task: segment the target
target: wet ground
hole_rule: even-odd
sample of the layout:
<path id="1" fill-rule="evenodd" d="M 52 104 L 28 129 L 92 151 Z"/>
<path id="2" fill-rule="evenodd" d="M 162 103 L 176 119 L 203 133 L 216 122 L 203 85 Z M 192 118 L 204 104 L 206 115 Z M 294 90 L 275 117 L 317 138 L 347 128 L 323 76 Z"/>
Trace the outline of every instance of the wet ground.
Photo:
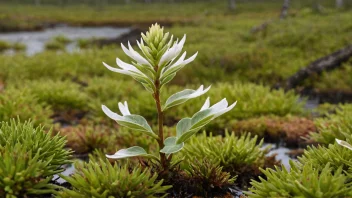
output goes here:
<path id="1" fill-rule="evenodd" d="M 66 46 L 66 50 L 70 52 L 78 50 L 77 45 L 77 39 L 87 39 L 98 38 L 111 39 L 116 38 L 130 31 L 130 28 L 104 27 L 72 27 L 65 25 L 58 25 L 58 26 L 51 28 L 46 29 L 42 31 L 30 31 L 16 32 L 0 33 L 0 40 L 12 43 L 23 43 L 26 47 L 26 55 L 32 55 L 41 52 L 45 49 L 45 44 L 57 36 L 63 36 L 74 41 Z"/>

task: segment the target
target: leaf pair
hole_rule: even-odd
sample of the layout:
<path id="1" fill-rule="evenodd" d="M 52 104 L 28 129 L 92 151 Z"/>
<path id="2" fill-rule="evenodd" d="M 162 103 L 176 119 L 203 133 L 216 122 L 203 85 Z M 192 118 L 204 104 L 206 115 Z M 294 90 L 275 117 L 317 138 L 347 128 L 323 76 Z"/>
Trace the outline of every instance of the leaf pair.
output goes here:
<path id="1" fill-rule="evenodd" d="M 179 121 L 176 127 L 176 137 L 171 137 L 167 138 L 164 142 L 165 146 L 160 152 L 164 153 L 169 154 L 177 152 L 182 149 L 185 141 L 186 141 L 193 135 L 197 132 L 204 126 L 217 117 L 231 110 L 235 106 L 237 102 L 234 103 L 228 107 L 228 103 L 226 99 L 224 99 L 210 107 L 210 101 L 208 97 L 200 111 L 193 115 L 192 118 L 184 118 Z"/>

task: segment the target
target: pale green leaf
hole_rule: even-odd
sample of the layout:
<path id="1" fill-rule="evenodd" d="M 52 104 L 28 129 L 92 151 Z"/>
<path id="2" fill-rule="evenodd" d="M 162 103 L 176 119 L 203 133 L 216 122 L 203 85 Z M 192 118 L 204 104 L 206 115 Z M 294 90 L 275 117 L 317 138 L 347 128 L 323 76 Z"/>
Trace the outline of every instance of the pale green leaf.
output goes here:
<path id="1" fill-rule="evenodd" d="M 157 157 L 147 153 L 142 147 L 136 146 L 134 146 L 126 149 L 122 149 L 116 152 L 115 154 L 111 155 L 106 155 L 107 158 L 114 159 L 120 159 L 124 158 L 135 157 L 140 156 L 150 158 L 157 160 L 160 160 Z"/>
<path id="2" fill-rule="evenodd" d="M 165 145 L 163 149 L 160 150 L 161 153 L 170 154 L 175 153 L 179 151 L 183 148 L 184 144 L 183 142 L 179 144 L 176 144 L 176 139 L 178 138 L 174 137 L 169 137 L 165 139 L 164 144 Z"/>
<path id="3" fill-rule="evenodd" d="M 163 107 L 163 111 L 169 108 L 183 103 L 189 100 L 190 99 L 195 98 L 202 95 L 207 92 L 210 88 L 210 86 L 206 89 L 203 90 L 203 85 L 202 85 L 196 90 L 187 89 L 180 92 L 174 94 L 168 98 L 164 106 Z"/>

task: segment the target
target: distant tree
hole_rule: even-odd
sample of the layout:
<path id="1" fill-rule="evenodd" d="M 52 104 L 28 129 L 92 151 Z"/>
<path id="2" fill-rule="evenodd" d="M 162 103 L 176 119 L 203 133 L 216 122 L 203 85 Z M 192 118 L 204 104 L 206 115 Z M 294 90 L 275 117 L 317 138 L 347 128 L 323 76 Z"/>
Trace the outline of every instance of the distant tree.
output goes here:
<path id="1" fill-rule="evenodd" d="M 287 17 L 290 1 L 291 0 L 284 0 L 284 2 L 281 10 L 280 19 L 282 19 L 286 18 L 286 15 Z"/>
<path id="2" fill-rule="evenodd" d="M 231 10 L 235 10 L 236 6 L 236 4 L 235 0 L 228 0 L 229 6 L 230 11 Z"/>

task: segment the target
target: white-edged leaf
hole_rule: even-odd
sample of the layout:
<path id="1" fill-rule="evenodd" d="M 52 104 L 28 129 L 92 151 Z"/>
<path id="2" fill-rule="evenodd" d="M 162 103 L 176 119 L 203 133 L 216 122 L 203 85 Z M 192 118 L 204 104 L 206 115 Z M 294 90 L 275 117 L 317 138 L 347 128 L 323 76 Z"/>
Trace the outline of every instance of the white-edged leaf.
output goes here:
<path id="1" fill-rule="evenodd" d="M 191 136 L 197 132 L 204 126 L 217 117 L 229 111 L 235 106 L 237 102 L 234 103 L 230 106 L 228 106 L 226 99 L 224 99 L 210 107 L 210 101 L 208 97 L 207 99 L 199 112 L 195 113 L 192 117 L 193 118 L 185 118 L 180 120 L 176 127 L 177 139 L 175 144 L 179 144 L 188 140 Z"/>
<path id="2" fill-rule="evenodd" d="M 132 48 L 129 42 L 128 41 L 128 45 L 129 49 L 127 49 L 121 42 L 121 46 L 126 55 L 128 55 L 128 56 L 136 61 L 141 64 L 147 65 L 151 67 L 153 66 L 148 62 L 148 61 Z"/>
<path id="3" fill-rule="evenodd" d="M 195 128 L 200 126 L 207 122 L 208 120 L 212 120 L 215 116 L 214 115 L 216 112 L 212 109 L 207 109 L 200 111 L 193 115 L 192 118 L 192 128 Z"/>
<path id="4" fill-rule="evenodd" d="M 131 114 L 128 107 L 127 101 L 126 101 L 123 103 L 119 102 L 118 104 L 120 112 L 121 112 L 123 116 L 127 115 L 131 115 Z"/>
<path id="5" fill-rule="evenodd" d="M 142 73 L 141 72 L 139 73 L 129 70 L 124 69 L 120 69 L 112 67 L 103 62 L 103 65 L 108 69 L 111 71 L 127 75 L 132 77 L 136 80 L 141 83 L 147 84 L 152 88 L 154 87 L 154 83 L 153 82 L 149 77 Z M 134 67 L 131 65 L 130 65 L 130 66 Z M 127 66 L 124 67 L 127 68 Z M 138 70 L 137 68 L 136 70 Z"/>
<path id="6" fill-rule="evenodd" d="M 153 133 L 152 129 L 151 128 L 144 117 L 140 116 L 141 115 L 137 115 L 131 114 L 133 115 L 126 115 L 121 118 L 122 119 L 116 120 L 119 124 L 127 127 L 133 129 L 141 131 L 145 131 L 148 132 Z"/>
<path id="7" fill-rule="evenodd" d="M 122 112 L 123 116 L 118 115 L 118 114 L 113 112 L 108 108 L 104 105 L 102 105 L 102 109 L 105 114 L 109 117 L 114 120 L 119 124 L 134 130 L 139 131 L 145 132 L 145 134 L 157 139 L 158 139 L 158 137 L 153 131 L 145 118 L 139 115 L 131 114 L 129 114 L 129 111 L 128 106 L 126 101 L 124 106 L 122 103 L 119 103 L 119 107 L 121 112 Z"/>
<path id="8" fill-rule="evenodd" d="M 158 160 L 158 158 L 157 157 L 147 153 L 142 147 L 136 146 L 134 146 L 126 149 L 122 149 L 116 152 L 115 154 L 111 155 L 106 155 L 107 158 L 112 159 L 121 159 L 125 158 L 141 156 L 149 158 L 152 158 Z"/>
<path id="9" fill-rule="evenodd" d="M 210 107 L 210 98 L 208 97 L 203 105 L 200 110 L 201 111 L 206 109 Z"/>
<path id="10" fill-rule="evenodd" d="M 163 111 L 169 108 L 183 103 L 191 99 L 195 98 L 204 94 L 209 90 L 211 86 L 205 89 L 203 89 L 203 85 L 202 85 L 196 90 L 187 89 L 180 92 L 174 94 L 169 97 L 163 107 Z"/>
<path id="11" fill-rule="evenodd" d="M 132 157 L 146 155 L 147 153 L 142 147 L 136 146 L 134 146 L 126 149 L 122 149 L 116 152 L 115 154 L 111 155 L 106 155 L 107 158 L 114 159 L 118 159 Z"/>
<path id="12" fill-rule="evenodd" d="M 337 139 L 336 138 L 336 142 L 340 145 L 351 150 L 352 150 L 352 145 L 351 145 L 345 141 Z"/>
<path id="13" fill-rule="evenodd" d="M 166 50 L 166 52 L 162 55 L 161 59 L 160 57 L 159 65 L 163 65 L 164 63 L 168 62 L 172 59 L 178 56 L 180 53 L 182 49 L 186 39 L 186 35 L 184 35 L 180 42 L 176 41 L 173 46 Z"/>
<path id="14" fill-rule="evenodd" d="M 167 76 L 168 76 L 173 73 L 175 73 L 179 71 L 181 69 L 186 65 L 191 62 L 196 58 L 197 54 L 197 53 L 195 54 L 191 57 L 185 60 L 179 62 L 178 60 L 176 63 L 175 63 L 169 66 L 163 68 L 160 78 L 161 81 L 163 81 L 163 79 Z"/>
<path id="15" fill-rule="evenodd" d="M 176 144 L 176 142 L 177 138 L 175 137 L 169 137 L 164 140 L 164 148 L 160 150 L 161 153 L 170 154 L 175 153 L 179 151 L 183 148 L 184 144 L 183 142 L 179 144 Z"/>

